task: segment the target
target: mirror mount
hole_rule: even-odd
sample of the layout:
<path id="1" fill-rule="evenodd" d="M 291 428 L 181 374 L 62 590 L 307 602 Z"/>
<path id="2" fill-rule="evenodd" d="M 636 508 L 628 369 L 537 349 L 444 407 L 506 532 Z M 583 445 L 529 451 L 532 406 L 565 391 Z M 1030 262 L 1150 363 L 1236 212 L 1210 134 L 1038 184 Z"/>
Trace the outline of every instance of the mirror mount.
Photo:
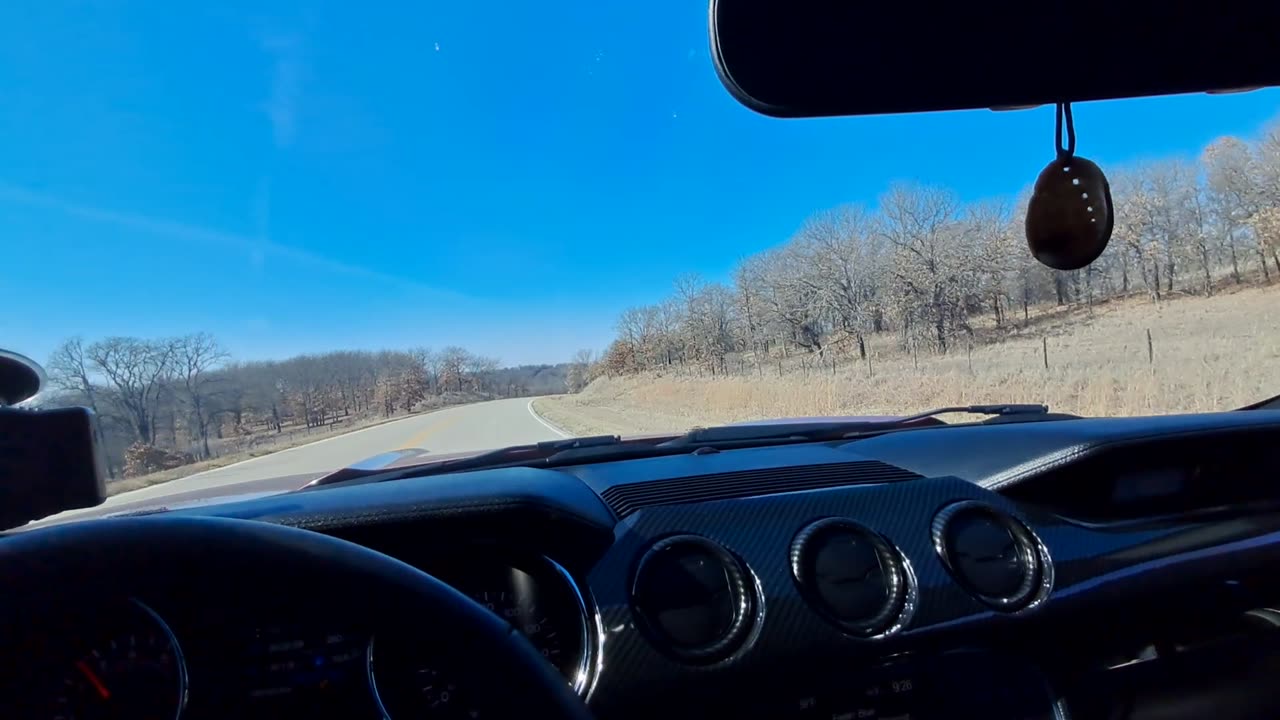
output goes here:
<path id="1" fill-rule="evenodd" d="M 29 358 L 15 352 L 0 350 L 0 407 L 17 405 L 36 397 L 46 384 L 46 376 L 42 367 Z"/>
<path id="2" fill-rule="evenodd" d="M 19 406 L 37 397 L 46 384 L 45 372 L 37 363 L 17 353 L 0 350 L 0 528 L 10 528 L 69 509 L 97 506 L 105 501 L 105 461 L 95 416 L 89 408 L 77 407 L 42 409 Z"/>

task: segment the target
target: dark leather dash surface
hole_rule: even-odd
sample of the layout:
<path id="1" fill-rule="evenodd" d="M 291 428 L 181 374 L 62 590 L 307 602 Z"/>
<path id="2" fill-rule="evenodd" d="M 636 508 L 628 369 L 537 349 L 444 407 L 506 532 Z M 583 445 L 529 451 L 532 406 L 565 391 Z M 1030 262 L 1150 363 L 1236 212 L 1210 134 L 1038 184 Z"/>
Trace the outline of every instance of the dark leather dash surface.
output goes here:
<path id="1" fill-rule="evenodd" d="M 694 503 L 870 483 L 889 482 L 918 479 L 921 475 L 878 461 L 865 460 L 848 462 L 740 471 L 617 485 L 605 489 L 601 495 L 619 517 L 625 517 L 644 507 Z"/>

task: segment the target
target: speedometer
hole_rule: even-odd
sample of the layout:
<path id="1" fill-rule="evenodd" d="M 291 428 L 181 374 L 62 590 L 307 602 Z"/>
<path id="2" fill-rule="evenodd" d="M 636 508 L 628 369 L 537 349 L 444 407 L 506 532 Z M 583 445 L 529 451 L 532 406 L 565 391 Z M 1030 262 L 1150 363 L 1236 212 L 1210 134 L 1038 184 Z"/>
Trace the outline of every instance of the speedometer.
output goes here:
<path id="1" fill-rule="evenodd" d="M 567 640 L 553 619 L 539 606 L 537 596 L 523 596 L 516 591 L 505 590 L 484 590 L 471 593 L 472 599 L 509 622 L 521 632 L 545 658 L 559 669 L 566 677 L 571 679 L 578 666 L 577 653 L 566 650 L 566 642 L 577 645 L 571 638 Z"/>
<path id="2" fill-rule="evenodd" d="M 550 664 L 558 669 L 575 691 L 586 694 L 594 670 L 593 635 L 588 603 L 570 574 L 548 558 L 522 560 L 519 567 L 485 563 L 452 568 L 437 564 L 426 569 L 519 630 Z M 476 719 L 484 717 L 483 700 L 467 687 L 467 679 L 454 675 L 447 649 L 433 646 L 429 621 L 419 628 L 405 628 L 400 633 L 375 635 L 369 651 L 369 670 L 374 692 L 385 715 L 391 718 Z"/>
<path id="3" fill-rule="evenodd" d="M 384 639 L 382 643 L 374 642 L 370 650 L 370 672 L 378 699 L 385 714 L 393 719 L 419 717 L 435 720 L 477 720 L 485 715 L 475 699 L 451 674 L 447 654 L 423 655 L 402 637 Z M 578 664 L 578 656 L 565 648 L 570 644 L 552 619 L 540 607 L 537 594 L 526 588 L 522 593 L 513 586 L 502 589 L 470 590 L 467 594 L 476 602 L 516 627 L 546 659 L 572 680 Z M 519 581 L 521 575 L 512 575 Z"/>
<path id="4" fill-rule="evenodd" d="M 448 578 L 449 582 L 480 604 L 501 617 L 519 630 L 546 659 L 561 672 L 572 687 L 579 693 L 587 693 L 595 667 L 594 638 L 591 608 L 573 576 L 557 563 L 543 556 L 522 559 L 515 566 L 485 565 Z"/>

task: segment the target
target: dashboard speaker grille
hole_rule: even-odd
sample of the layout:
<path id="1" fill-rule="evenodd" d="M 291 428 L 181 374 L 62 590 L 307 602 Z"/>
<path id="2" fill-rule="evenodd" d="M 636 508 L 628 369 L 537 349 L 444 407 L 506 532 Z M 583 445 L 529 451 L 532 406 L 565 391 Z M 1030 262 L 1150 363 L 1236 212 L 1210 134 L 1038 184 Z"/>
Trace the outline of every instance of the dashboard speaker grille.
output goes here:
<path id="1" fill-rule="evenodd" d="M 658 481 L 631 483 L 612 486 L 600 494 L 619 517 L 624 517 L 646 507 L 662 505 L 689 504 L 726 499 L 801 491 L 868 483 L 879 483 L 918 479 L 920 475 L 886 463 L 870 460 L 816 465 L 784 467 L 693 476 Z"/>

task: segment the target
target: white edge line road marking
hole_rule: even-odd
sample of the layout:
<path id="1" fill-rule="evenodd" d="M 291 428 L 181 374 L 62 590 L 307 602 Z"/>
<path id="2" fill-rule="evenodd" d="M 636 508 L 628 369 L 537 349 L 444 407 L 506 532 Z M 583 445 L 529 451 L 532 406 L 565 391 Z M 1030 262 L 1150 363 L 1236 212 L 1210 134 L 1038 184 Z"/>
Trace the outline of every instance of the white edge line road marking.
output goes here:
<path id="1" fill-rule="evenodd" d="M 532 417 L 548 429 L 554 432 L 561 437 L 570 437 L 570 434 L 562 430 L 546 420 L 537 413 L 533 406 L 534 399 L 531 399 L 527 405 L 528 411 Z"/>

